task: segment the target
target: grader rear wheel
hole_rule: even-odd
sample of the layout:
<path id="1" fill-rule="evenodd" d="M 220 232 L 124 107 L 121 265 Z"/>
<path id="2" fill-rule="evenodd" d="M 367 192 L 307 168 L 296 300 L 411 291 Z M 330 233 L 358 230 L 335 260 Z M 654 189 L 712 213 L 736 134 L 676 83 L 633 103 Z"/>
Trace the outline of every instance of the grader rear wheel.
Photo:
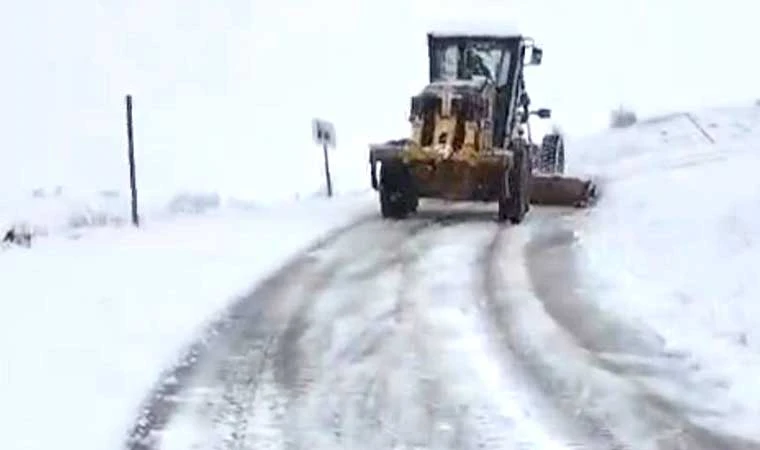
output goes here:
<path id="1" fill-rule="evenodd" d="M 557 134 L 546 134 L 543 139 L 537 159 L 537 167 L 540 172 L 562 174 L 565 170 L 565 156 L 564 141 L 561 135 Z"/>

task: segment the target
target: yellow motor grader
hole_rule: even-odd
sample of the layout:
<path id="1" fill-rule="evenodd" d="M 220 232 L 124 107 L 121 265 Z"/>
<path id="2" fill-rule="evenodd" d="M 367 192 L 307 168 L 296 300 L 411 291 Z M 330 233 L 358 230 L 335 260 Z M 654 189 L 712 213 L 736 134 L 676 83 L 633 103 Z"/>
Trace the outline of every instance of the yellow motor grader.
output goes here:
<path id="1" fill-rule="evenodd" d="M 420 198 L 436 198 L 454 201 L 498 202 L 498 219 L 516 224 L 523 220 L 531 204 L 586 207 L 596 198 L 596 187 L 592 181 L 564 176 L 564 142 L 560 134 L 545 134 L 540 146 L 532 141 L 529 124 L 530 115 L 548 119 L 552 112 L 547 109 L 531 110 L 523 74 L 525 65 L 541 64 L 542 52 L 531 39 L 520 35 L 466 34 L 431 32 L 428 36 L 429 83 L 420 93 L 412 98 L 410 112 L 411 134 L 409 138 L 370 145 L 371 186 L 378 191 L 382 216 L 401 219 L 417 210 Z"/>

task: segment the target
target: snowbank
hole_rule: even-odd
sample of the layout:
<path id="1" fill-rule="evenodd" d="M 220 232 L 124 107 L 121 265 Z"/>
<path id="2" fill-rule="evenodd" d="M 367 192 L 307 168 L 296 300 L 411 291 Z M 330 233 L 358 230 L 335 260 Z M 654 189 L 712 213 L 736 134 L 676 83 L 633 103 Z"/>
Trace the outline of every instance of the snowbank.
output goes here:
<path id="1" fill-rule="evenodd" d="M 98 229 L 131 226 L 130 192 L 117 190 L 85 191 L 56 186 L 52 188 L 40 188 L 25 194 L 6 195 L 0 198 L 0 233 L 16 226 L 31 230 L 35 238 L 50 236 L 77 238 Z M 223 210 L 253 210 L 275 206 L 280 209 L 289 204 L 295 204 L 303 200 L 317 200 L 327 195 L 320 191 L 309 194 L 292 193 L 290 199 L 275 198 L 267 200 L 229 195 L 214 191 L 182 190 L 171 194 L 164 193 L 139 196 L 139 213 L 141 222 L 170 221 L 179 216 L 214 213 Z M 368 189 L 342 190 L 337 196 L 353 196 L 365 194 Z"/>
<path id="2" fill-rule="evenodd" d="M 236 295 L 241 294 L 305 246 L 335 227 L 346 225 L 367 213 L 376 214 L 375 198 L 366 194 L 328 200 L 316 199 L 263 209 L 217 208 L 202 215 L 194 214 L 172 220 L 147 221 L 142 229 L 100 227 L 78 241 L 54 233 L 27 249 L 20 248 L 0 253 L 0 273 L 5 274 L 0 285 L 0 350 L 5 366 L 0 379 L 0 420 L 4 424 L 0 447 L 11 449 L 73 448 L 99 450 L 119 447 L 141 402 L 163 369 L 172 363 L 189 339 Z M 180 211 L 199 204 L 184 197 Z M 213 198 L 203 198 L 199 205 L 216 204 Z M 63 205 L 60 217 L 66 217 Z"/>
<path id="3" fill-rule="evenodd" d="M 83 228 L 110 226 L 120 226 L 129 222 L 129 200 L 115 190 L 84 194 L 65 191 L 61 186 L 50 189 L 38 189 L 26 195 L 11 195 L 0 198 L 0 232 L 15 226 L 27 226 L 37 237 L 52 234 L 70 233 Z"/>
<path id="4" fill-rule="evenodd" d="M 760 217 L 760 179 L 756 176 L 760 161 L 760 108 L 710 110 L 689 116 L 682 114 L 649 121 L 625 131 L 615 132 L 576 144 L 578 153 L 569 152 L 574 167 L 585 172 L 604 174 L 604 197 L 584 222 L 585 232 L 582 245 L 588 264 L 586 275 L 607 309 L 647 323 L 663 337 L 669 348 L 692 355 L 696 361 L 694 373 L 723 387 L 727 398 L 738 409 L 724 412 L 732 416 L 731 422 L 721 424 L 735 431 L 758 435 L 756 424 L 760 409 L 757 399 L 760 393 L 755 381 L 760 378 L 760 306 L 756 294 L 760 289 Z"/>

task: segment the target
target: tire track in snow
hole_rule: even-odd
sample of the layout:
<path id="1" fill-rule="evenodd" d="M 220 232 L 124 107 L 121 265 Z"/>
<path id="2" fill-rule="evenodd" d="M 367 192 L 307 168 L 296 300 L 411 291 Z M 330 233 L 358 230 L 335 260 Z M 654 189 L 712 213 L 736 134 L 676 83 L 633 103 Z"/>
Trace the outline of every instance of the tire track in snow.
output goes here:
<path id="1" fill-rule="evenodd" d="M 305 396 L 312 390 L 320 375 L 320 367 L 316 364 L 310 364 L 313 352 L 319 348 L 313 348 L 301 353 L 295 343 L 301 339 L 310 326 L 308 313 L 324 294 L 328 296 L 337 278 L 343 280 L 347 278 L 357 280 L 381 270 L 396 259 L 395 255 L 386 252 L 388 248 L 396 248 L 400 241 L 408 239 L 430 224 L 428 223 L 411 224 L 407 223 L 384 224 L 378 223 L 371 225 L 369 230 L 361 230 L 360 236 L 347 236 L 330 246 L 320 250 L 323 264 L 314 268 L 314 277 L 319 281 L 298 292 L 303 301 L 288 317 L 279 333 L 276 351 L 273 360 L 272 381 L 281 395 L 285 410 L 292 411 L 293 403 Z M 288 284 L 292 288 L 302 285 L 302 278 L 295 275 Z M 288 435 L 292 434 L 284 416 L 278 425 Z M 295 444 L 289 437 L 283 444 L 292 449 Z M 361 242 L 361 245 L 351 244 Z"/>
<path id="2" fill-rule="evenodd" d="M 501 233 L 482 257 L 491 263 L 483 281 L 487 297 L 484 307 L 506 351 L 503 355 L 505 363 L 514 367 L 526 376 L 530 388 L 539 392 L 534 398 L 544 398 L 546 407 L 541 410 L 547 414 L 558 412 L 554 417 L 549 416 L 546 420 L 570 429 L 575 441 L 574 448 L 584 449 L 633 450 L 613 432 L 604 417 L 594 415 L 581 404 L 585 394 L 578 380 L 566 377 L 563 365 L 546 359 L 552 359 L 554 349 L 546 347 L 546 342 L 536 342 L 534 332 L 545 327 L 524 311 L 536 305 L 530 305 L 532 290 L 527 278 L 523 249 L 525 245 L 513 236 L 525 232 L 525 228 L 516 228 L 508 234 Z M 557 344 L 560 348 L 565 338 L 560 335 Z"/>
<path id="3" fill-rule="evenodd" d="M 556 254 L 537 259 L 538 246 L 567 245 L 572 235 L 564 232 L 552 235 L 543 234 L 540 223 L 535 227 L 519 227 L 504 236 L 490 257 L 497 258 L 487 282 L 491 293 L 489 307 L 503 332 L 504 342 L 546 394 L 544 398 L 555 401 L 557 410 L 565 412 L 564 417 L 576 417 L 579 424 L 584 426 L 590 442 L 596 439 L 595 448 L 678 450 L 684 449 L 757 449 L 753 444 L 724 436 L 720 437 L 688 425 L 679 414 L 668 410 L 631 378 L 633 374 L 615 372 L 600 359 L 599 351 L 620 352 L 626 351 L 646 355 L 656 347 L 659 340 L 646 338 L 625 324 L 614 320 L 607 313 L 594 309 L 589 300 L 577 292 L 572 277 L 572 261 L 558 261 Z M 557 226 L 561 219 L 557 213 L 537 214 L 531 219 L 539 223 L 544 217 L 548 226 Z M 536 295 L 547 294 L 547 289 L 552 291 L 550 298 L 541 298 Z M 514 263 L 523 260 L 528 266 Z"/>
<path id="4" fill-rule="evenodd" d="M 284 425 L 290 438 L 286 448 L 332 448 L 332 440 L 341 440 L 345 435 L 340 402 L 353 396 L 357 389 L 351 386 L 340 392 L 342 398 L 336 400 L 320 390 L 328 379 L 335 376 L 341 361 L 356 361 L 374 354 L 387 334 L 388 322 L 393 320 L 394 310 L 381 308 L 368 311 L 364 302 L 375 300 L 367 297 L 377 289 L 378 278 L 384 273 L 390 272 L 403 261 L 403 255 L 395 250 L 432 225 L 432 221 L 410 222 L 405 223 L 383 222 L 384 226 L 403 226 L 406 232 L 391 243 L 382 242 L 383 238 L 364 241 L 357 250 L 356 244 L 339 249 L 358 258 L 350 264 L 339 264 L 335 275 L 319 289 L 311 292 L 309 303 L 295 313 L 287 326 L 278 350 L 278 365 L 275 379 L 282 390 L 287 392 L 289 417 Z M 360 329 L 368 323 L 381 327 L 380 332 L 367 327 L 347 346 L 335 345 L 340 330 L 335 330 L 347 322 L 346 316 L 362 312 L 354 326 Z M 331 356 L 338 362 L 325 364 L 324 359 Z M 348 296 L 348 301 L 341 303 L 339 298 Z M 378 231 L 381 235 L 389 233 L 387 229 Z M 325 437 L 324 429 L 330 430 Z"/>
<path id="5" fill-rule="evenodd" d="M 251 416 L 257 403 L 277 404 L 268 398 L 272 396 L 271 391 L 264 397 L 259 394 L 266 368 L 271 358 L 271 351 L 279 331 L 278 326 L 284 316 L 297 305 L 297 291 L 288 288 L 288 278 L 279 274 L 269 280 L 256 291 L 256 295 L 277 300 L 278 304 L 267 305 L 264 301 L 249 301 L 250 309 L 230 316 L 231 328 L 215 342 L 202 359 L 195 361 L 193 376 L 188 378 L 181 391 L 174 398 L 174 411 L 179 411 L 183 421 L 178 427 L 195 428 L 194 441 L 188 436 L 177 442 L 174 431 L 178 426 L 172 416 L 166 417 L 162 426 L 152 430 L 152 437 L 148 446 L 139 448 L 201 448 L 224 449 L 245 448 L 244 442 L 249 438 L 249 421 L 258 419 Z M 319 281 L 311 278 L 312 258 L 306 257 L 288 267 L 288 273 L 300 277 L 305 288 Z M 260 441 L 277 440 L 277 433 L 259 426 Z M 282 296 L 283 289 L 295 295 Z M 276 417 L 269 418 L 276 421 Z"/>
<path id="6" fill-rule="evenodd" d="M 289 448 L 521 448 L 570 448 L 549 440 L 529 416 L 532 412 L 520 407 L 516 387 L 508 385 L 510 374 L 488 360 L 491 350 L 481 314 L 476 305 L 483 295 L 482 280 L 490 262 L 480 258 L 484 248 L 491 247 L 498 226 L 478 215 L 453 213 L 406 241 L 394 253 L 394 264 L 387 266 L 385 273 L 375 273 L 369 284 L 336 285 L 312 304 L 311 318 L 301 322 L 312 326 L 301 335 L 300 346 L 289 359 L 305 365 L 309 387 L 293 405 L 293 421 L 288 429 L 301 438 Z M 490 362 L 490 373 L 484 376 L 481 372 Z M 361 329 L 370 322 L 375 330 Z M 341 338 L 341 329 L 350 330 Z M 462 224 L 469 219 L 476 223 Z"/>
<path id="7" fill-rule="evenodd" d="M 292 342 L 291 359 L 312 368 L 317 367 L 326 369 L 307 369 L 307 373 L 320 373 L 294 403 L 294 423 L 290 429 L 302 433 L 301 442 L 295 444 L 293 448 L 395 448 L 400 445 L 425 447 L 435 433 L 431 428 L 432 418 L 440 408 L 430 403 L 430 396 L 438 396 L 437 380 L 425 374 L 425 362 L 413 338 L 414 322 L 414 305 L 405 293 L 411 278 L 418 276 L 410 271 L 418 255 L 427 247 L 440 226 L 427 224 L 384 257 L 385 262 L 369 272 L 363 269 L 355 272 L 372 275 L 362 281 L 349 275 L 313 303 L 314 310 L 303 313 L 313 316 L 305 322 L 312 326 L 299 342 Z M 324 433 L 314 429 L 327 429 L 331 432 Z M 326 415 L 320 419 L 321 408 Z"/>
<path id="8" fill-rule="evenodd" d="M 195 420 L 204 413 L 213 416 L 213 410 L 225 409 L 213 399 L 218 395 L 219 383 L 214 383 L 215 378 L 228 376 L 217 370 L 236 361 L 239 366 L 245 361 L 230 353 L 231 346 L 238 341 L 246 341 L 240 334 L 257 329 L 262 340 L 282 332 L 271 326 L 291 316 L 295 301 L 307 298 L 309 290 L 318 288 L 330 274 L 324 272 L 313 274 L 320 262 L 314 255 L 330 248 L 342 239 L 378 226 L 376 220 L 364 219 L 330 233 L 281 269 L 258 285 L 253 292 L 234 303 L 220 317 L 209 325 L 198 340 L 191 345 L 175 366 L 160 377 L 155 389 L 151 392 L 126 439 L 125 448 L 132 450 L 147 450 L 161 448 L 162 437 L 170 419 L 176 416 L 187 416 L 180 409 L 198 410 L 186 420 Z M 258 367 L 247 366 L 245 370 L 251 373 L 260 371 Z M 212 435 L 219 431 L 209 430 L 206 422 L 201 427 Z M 297 298 L 283 298 L 284 293 L 294 294 Z M 342 259 L 335 259 L 333 266 L 339 265 Z M 299 282 L 294 285 L 289 285 L 293 278 Z M 236 373 L 228 367 L 228 373 Z"/>
<path id="9" fill-rule="evenodd" d="M 490 247 L 504 228 L 480 218 L 475 224 L 456 224 L 444 230 L 437 238 L 438 242 L 422 260 L 421 265 L 425 267 L 425 276 L 418 280 L 410 295 L 429 297 L 426 314 L 422 312 L 419 326 L 429 353 L 433 356 L 431 364 L 443 378 L 442 389 L 462 413 L 461 442 L 449 448 L 491 448 L 544 449 L 567 448 L 567 445 L 550 438 L 533 418 L 532 403 L 518 393 L 523 387 L 515 383 L 514 373 L 493 359 L 495 350 L 490 330 L 479 306 L 485 299 L 482 280 L 491 262 L 482 258 L 482 254 Z"/>
<path id="10" fill-rule="evenodd" d="M 266 324 L 267 312 L 264 303 L 247 301 L 246 299 L 233 306 L 221 321 L 202 339 L 191 347 L 191 356 L 186 364 L 178 366 L 167 378 L 174 382 L 169 383 L 163 382 L 159 385 L 158 392 L 149 402 L 127 441 L 127 447 L 131 450 L 147 450 L 161 447 L 163 431 L 178 410 L 190 404 L 195 405 L 220 426 L 230 420 L 220 417 L 223 411 L 232 411 L 240 407 L 237 401 L 232 403 L 206 402 L 209 397 L 225 398 L 225 383 L 218 384 L 208 381 L 217 378 L 230 380 L 241 377 L 239 366 L 248 363 L 235 355 L 234 343 L 244 338 L 248 339 L 251 346 L 248 356 L 253 357 L 253 349 L 266 349 L 265 343 L 271 330 Z M 263 282 L 257 291 L 262 294 L 276 294 L 285 280 L 280 273 Z M 289 272 L 300 274 L 305 281 L 310 261 L 305 257 L 289 265 Z M 248 371 L 259 372 L 263 362 L 262 358 L 253 358 L 254 365 L 248 366 Z M 246 330 L 253 330 L 258 334 L 255 338 L 251 335 L 245 336 Z M 256 324 L 264 324 L 263 326 L 245 327 L 247 323 Z M 218 448 L 219 443 L 213 445 L 209 442 L 206 448 Z M 207 439 L 217 435 L 217 433 L 209 433 Z M 170 389 L 170 394 L 160 392 Z"/>
<path id="11" fill-rule="evenodd" d="M 208 351 L 198 357 L 169 404 L 157 402 L 153 410 L 165 410 L 153 426 L 144 426 L 150 438 L 132 449 L 175 448 L 436 448 L 481 449 L 619 448 L 610 437 L 595 447 L 588 442 L 604 434 L 600 428 L 578 432 L 575 411 L 566 409 L 567 416 L 552 422 L 552 432 L 580 445 L 555 443 L 544 435 L 543 419 L 555 417 L 539 408 L 557 406 L 541 396 L 569 392 L 556 389 L 523 391 L 528 384 L 520 373 L 535 374 L 519 364 L 495 362 L 494 327 L 519 318 L 489 322 L 494 297 L 503 293 L 489 281 L 501 266 L 495 256 L 501 249 L 502 227 L 490 222 L 493 214 L 473 214 L 469 204 L 460 211 L 423 213 L 404 222 L 376 221 L 356 227 L 315 248 L 284 269 L 251 294 Z M 515 359 L 529 360 L 522 352 Z"/>

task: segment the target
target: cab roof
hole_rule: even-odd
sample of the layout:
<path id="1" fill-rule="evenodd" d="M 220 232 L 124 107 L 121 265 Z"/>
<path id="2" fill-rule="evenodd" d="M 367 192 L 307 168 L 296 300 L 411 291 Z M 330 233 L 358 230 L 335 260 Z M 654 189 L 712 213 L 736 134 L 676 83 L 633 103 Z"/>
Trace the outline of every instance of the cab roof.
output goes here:
<path id="1" fill-rule="evenodd" d="M 445 38 L 465 37 L 474 38 L 495 38 L 499 39 L 512 38 L 522 38 L 522 34 L 516 25 L 508 22 L 488 20 L 464 21 L 459 21 L 445 22 L 431 28 L 427 35 L 432 37 Z"/>

